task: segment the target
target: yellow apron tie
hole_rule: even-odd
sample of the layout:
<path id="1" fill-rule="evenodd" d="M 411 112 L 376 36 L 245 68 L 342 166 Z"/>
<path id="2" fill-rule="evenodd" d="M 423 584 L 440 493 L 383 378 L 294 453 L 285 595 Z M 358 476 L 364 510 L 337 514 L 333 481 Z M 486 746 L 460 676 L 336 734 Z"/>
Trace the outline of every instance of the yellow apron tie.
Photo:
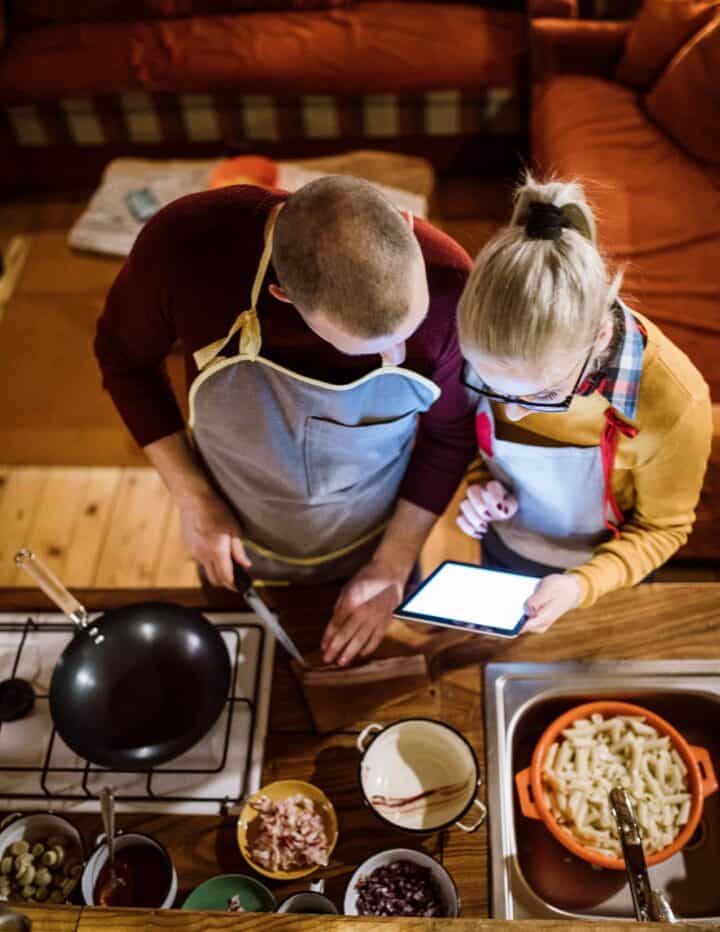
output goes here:
<path id="1" fill-rule="evenodd" d="M 277 217 L 283 206 L 283 203 L 277 205 L 270 214 L 266 228 L 264 247 L 253 284 L 251 294 L 251 307 L 238 315 L 226 336 L 200 349 L 193 354 L 193 358 L 200 373 L 219 355 L 233 337 L 240 331 L 239 346 L 239 353 L 253 361 L 259 356 L 262 345 L 262 338 L 257 306 L 260 294 L 272 253 L 272 235 Z"/>

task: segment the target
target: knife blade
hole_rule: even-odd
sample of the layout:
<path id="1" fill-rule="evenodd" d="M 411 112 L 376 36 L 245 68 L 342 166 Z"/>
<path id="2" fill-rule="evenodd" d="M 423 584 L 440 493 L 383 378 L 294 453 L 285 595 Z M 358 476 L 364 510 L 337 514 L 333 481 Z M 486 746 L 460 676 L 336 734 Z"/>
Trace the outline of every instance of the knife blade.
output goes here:
<path id="1" fill-rule="evenodd" d="M 254 613 L 267 627 L 276 639 L 299 664 L 306 666 L 305 661 L 296 645 L 282 626 L 278 618 L 265 604 L 254 588 L 251 577 L 246 570 L 237 563 L 233 563 L 234 582 L 237 589 L 243 596 Z"/>

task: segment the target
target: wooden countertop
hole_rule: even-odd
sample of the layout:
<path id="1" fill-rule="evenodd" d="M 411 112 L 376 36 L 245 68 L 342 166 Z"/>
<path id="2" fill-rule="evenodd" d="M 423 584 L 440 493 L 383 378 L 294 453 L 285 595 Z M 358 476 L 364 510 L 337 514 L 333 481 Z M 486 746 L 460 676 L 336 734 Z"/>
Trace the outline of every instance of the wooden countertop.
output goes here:
<path id="1" fill-rule="evenodd" d="M 648 585 L 607 597 L 592 609 L 569 614 L 544 635 L 526 635 L 511 641 L 476 637 L 436 658 L 433 686 L 407 700 L 377 709 L 372 718 L 383 723 L 410 716 L 428 716 L 448 722 L 466 735 L 482 762 L 484 758 L 482 671 L 484 662 L 547 662 L 567 660 L 705 658 L 720 659 L 720 583 Z M 363 804 L 357 783 L 356 734 L 368 721 L 358 721 L 340 732 L 323 737 L 314 734 L 307 711 L 283 651 L 278 650 L 263 778 L 267 781 L 283 778 L 305 779 L 322 787 L 336 805 L 340 822 L 340 840 L 330 865 L 324 872 L 327 894 L 339 905 L 353 869 L 370 854 L 388 847 L 421 847 L 438 858 L 451 873 L 459 889 L 466 923 L 453 922 L 452 929 L 503 929 L 508 923 L 476 921 L 488 916 L 488 853 L 485 827 L 471 836 L 454 829 L 418 840 L 381 824 Z M 233 816 L 182 816 L 136 814 L 118 816 L 120 828 L 148 832 L 166 845 L 173 856 L 180 882 L 179 904 L 202 881 L 220 873 L 249 872 L 235 844 Z M 267 928 L 309 930 L 334 928 L 335 920 L 271 917 L 243 919 L 215 914 L 193 920 L 181 912 L 140 913 L 83 910 L 76 928 L 83 932 L 96 928 L 221 929 L 230 921 L 234 927 Z M 315 648 L 337 593 L 331 587 L 299 588 L 268 591 L 268 598 L 303 651 Z M 97 590 L 76 594 L 93 611 L 147 598 L 168 599 L 213 610 L 242 610 L 242 600 L 231 593 L 221 593 L 209 600 L 201 590 L 150 591 Z M 37 590 L 0 590 L 0 611 L 48 611 L 48 600 Z M 397 625 L 393 635 L 419 645 L 431 635 L 426 627 Z M 100 816 L 72 815 L 88 842 L 100 831 Z M 343 920 L 342 928 L 374 932 L 374 920 Z M 270 884 L 278 899 L 308 886 L 301 882 L 288 885 Z M 424 920 L 407 929 L 444 929 L 445 923 L 430 925 Z M 616 924 L 588 922 L 581 928 L 611 930 Z M 537 921 L 534 930 L 555 928 L 555 924 Z M 48 919 L 62 911 L 41 909 Z M 575 928 L 573 923 L 561 922 L 563 930 Z M 64 930 L 63 926 L 46 925 L 48 929 Z"/>
<path id="2" fill-rule="evenodd" d="M 242 930 L 246 932 L 389 932 L 388 920 L 366 918 L 297 916 L 256 914 L 245 916 L 194 912 L 96 909 L 72 907 L 33 907 L 23 911 L 32 921 L 32 932 L 221 932 L 225 930 Z M 624 923 L 611 921 L 580 923 L 569 921 L 558 923 L 542 920 L 513 922 L 483 919 L 406 919 L 393 921 L 392 926 L 404 932 L 560 932 L 628 932 L 629 928 L 650 932 L 664 932 L 692 927 L 684 924 Z"/>

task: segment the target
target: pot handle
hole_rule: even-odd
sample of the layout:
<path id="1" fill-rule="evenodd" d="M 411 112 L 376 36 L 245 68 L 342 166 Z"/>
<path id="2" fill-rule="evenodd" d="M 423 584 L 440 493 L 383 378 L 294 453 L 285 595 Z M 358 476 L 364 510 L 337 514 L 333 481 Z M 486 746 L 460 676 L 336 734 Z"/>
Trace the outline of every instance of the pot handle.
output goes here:
<path id="1" fill-rule="evenodd" d="M 701 773 L 701 784 L 704 798 L 718 791 L 718 782 L 710 754 L 706 748 L 698 746 L 689 746 L 690 751 L 692 756 L 698 765 Z"/>
<path id="2" fill-rule="evenodd" d="M 515 781 L 520 803 L 520 807 L 522 812 L 525 817 L 533 819 L 540 820 L 541 817 L 532 798 L 530 779 L 530 768 L 526 768 L 515 775 Z"/>
<path id="3" fill-rule="evenodd" d="M 477 830 L 484 822 L 487 816 L 487 809 L 484 803 L 480 799 L 476 798 L 473 802 L 473 808 L 477 808 L 479 810 L 479 814 L 475 821 L 469 825 L 465 825 L 460 821 L 458 821 L 454 824 L 460 829 L 468 833 L 471 833 Z"/>
<path id="4" fill-rule="evenodd" d="M 86 627 L 88 616 L 86 609 L 67 589 L 51 570 L 29 549 L 21 549 L 15 555 L 15 564 L 26 571 L 57 607 L 79 627 Z"/>
<path id="5" fill-rule="evenodd" d="M 372 723 L 367 726 L 361 731 L 356 740 L 356 748 L 362 753 L 364 753 L 367 747 L 365 743 L 366 739 L 372 735 L 382 732 L 385 726 L 376 723 Z"/>

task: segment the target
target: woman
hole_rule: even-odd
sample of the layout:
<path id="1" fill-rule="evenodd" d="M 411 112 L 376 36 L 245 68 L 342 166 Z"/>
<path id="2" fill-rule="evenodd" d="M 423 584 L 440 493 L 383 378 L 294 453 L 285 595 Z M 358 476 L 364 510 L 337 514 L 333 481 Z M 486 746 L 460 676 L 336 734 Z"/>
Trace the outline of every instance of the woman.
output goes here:
<path id="1" fill-rule="evenodd" d="M 604 593 L 642 581 L 685 543 L 693 524 L 711 443 L 711 410 L 707 385 L 687 357 L 650 321 L 629 309 L 619 297 L 620 275 L 610 276 L 597 246 L 594 218 L 579 184 L 538 183 L 529 176 L 516 195 L 512 219 L 479 253 L 458 308 L 460 342 L 466 361 L 464 382 L 478 394 L 476 426 L 480 456 L 469 473 L 469 488 L 457 522 L 464 532 L 483 541 L 483 565 L 543 577 L 526 605 L 529 620 L 524 630 L 542 632 L 573 606 L 590 606 Z"/>

